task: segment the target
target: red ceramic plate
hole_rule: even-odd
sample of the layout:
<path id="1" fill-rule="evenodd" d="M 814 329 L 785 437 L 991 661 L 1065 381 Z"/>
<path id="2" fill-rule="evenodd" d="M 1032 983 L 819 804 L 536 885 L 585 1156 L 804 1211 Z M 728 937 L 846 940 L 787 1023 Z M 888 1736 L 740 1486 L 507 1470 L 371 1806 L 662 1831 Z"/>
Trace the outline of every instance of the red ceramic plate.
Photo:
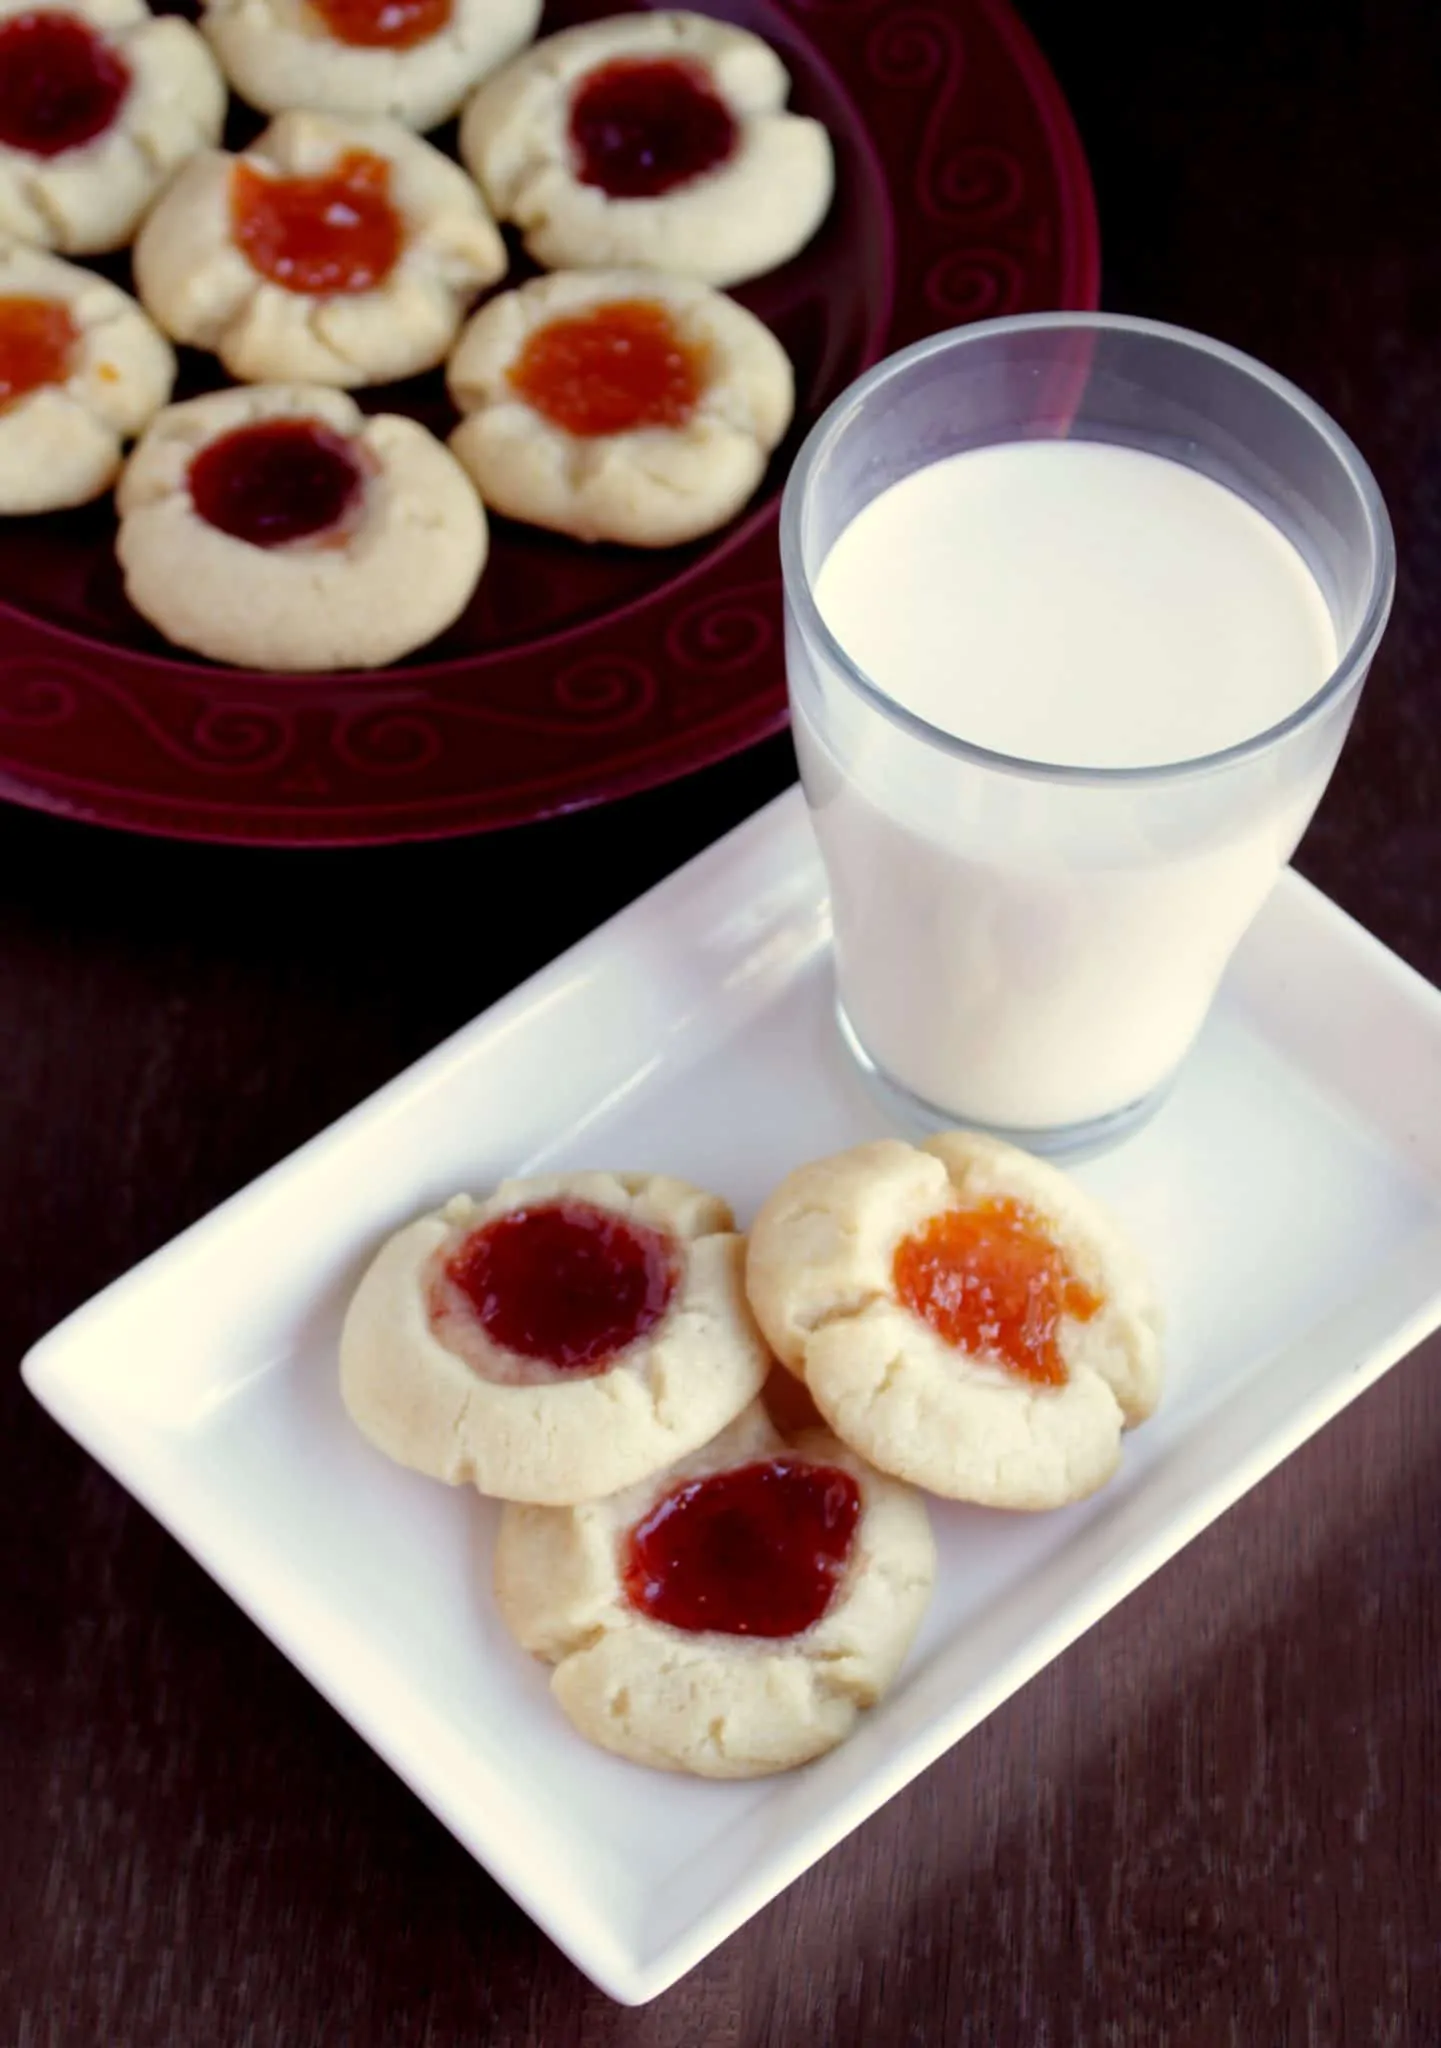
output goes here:
<path id="1" fill-rule="evenodd" d="M 76 817 L 176 837 L 277 845 L 378 843 L 494 828 L 617 797 L 685 774 L 778 730 L 785 718 L 776 519 L 781 483 L 800 439 L 831 399 L 877 356 L 933 330 L 994 314 L 1096 304 L 1099 251 L 1088 171 L 1063 99 L 1028 34 L 1001 0 L 703 0 L 710 10 L 756 30 L 778 47 L 794 78 L 793 106 L 825 121 L 837 149 L 838 196 L 820 235 L 793 263 L 737 294 L 776 330 L 797 367 L 798 417 L 753 507 L 725 532 L 693 547 L 655 555 L 579 545 L 495 521 L 491 562 L 468 615 L 417 659 L 381 672 L 289 680 L 182 659 L 127 607 L 113 555 L 110 506 L 7 524 L 0 559 L 0 796 Z M 449 420 L 439 377 L 365 398 L 369 407 L 407 409 L 443 431 Z M 616 7 L 551 0 L 546 31 Z"/>

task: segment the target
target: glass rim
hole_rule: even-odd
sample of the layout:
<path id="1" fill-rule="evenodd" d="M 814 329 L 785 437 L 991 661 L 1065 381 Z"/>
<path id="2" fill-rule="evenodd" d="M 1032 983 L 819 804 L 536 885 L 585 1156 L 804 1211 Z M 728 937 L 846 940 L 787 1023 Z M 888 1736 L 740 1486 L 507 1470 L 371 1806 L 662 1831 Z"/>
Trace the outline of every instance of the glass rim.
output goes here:
<path id="1" fill-rule="evenodd" d="M 1395 544 L 1390 518 L 1374 474 L 1353 441 L 1321 407 L 1293 383 L 1243 351 L 1178 325 L 1126 315 L 1061 311 L 1007 316 L 948 329 L 917 341 L 875 363 L 833 401 L 806 435 L 786 481 L 780 513 L 780 552 L 784 590 L 807 635 L 818 644 L 845 682 L 887 719 L 943 753 L 1015 776 L 1060 783 L 1113 785 L 1164 781 L 1221 769 L 1267 751 L 1320 716 L 1368 667 L 1385 627 L 1395 590 Z M 912 365 L 988 338 L 1057 330 L 1127 334 L 1166 341 L 1231 365 L 1287 403 L 1334 453 L 1360 503 L 1375 553 L 1369 600 L 1359 626 L 1322 684 L 1285 718 L 1224 748 L 1174 761 L 1128 766 L 1085 766 L 1045 761 L 998 751 L 960 737 L 904 706 L 872 679 L 839 642 L 819 610 L 801 547 L 801 510 L 815 470 L 857 407 Z"/>

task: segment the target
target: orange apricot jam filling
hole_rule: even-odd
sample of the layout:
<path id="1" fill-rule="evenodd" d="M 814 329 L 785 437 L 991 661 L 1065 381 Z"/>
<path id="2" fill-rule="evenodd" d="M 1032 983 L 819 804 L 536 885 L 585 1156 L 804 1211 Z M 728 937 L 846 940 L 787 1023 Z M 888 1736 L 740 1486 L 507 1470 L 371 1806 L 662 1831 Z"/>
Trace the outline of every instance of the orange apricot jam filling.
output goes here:
<path id="1" fill-rule="evenodd" d="M 355 47 L 407 50 L 434 37 L 449 25 L 453 15 L 453 0 L 310 0 L 334 39 Z"/>
<path id="2" fill-rule="evenodd" d="M 897 1246 L 893 1261 L 893 1282 L 898 1299 L 950 1345 L 998 1361 L 1032 1383 L 1049 1386 L 1065 1385 L 1069 1373 L 1057 1339 L 1062 1317 L 1089 1322 L 1103 1306 L 1103 1298 L 1072 1274 L 1040 1216 L 1027 1205 L 1008 1197 L 992 1197 L 973 1206 L 942 1211 Z"/>
<path id="3" fill-rule="evenodd" d="M 385 158 L 361 149 L 344 153 L 331 170 L 315 176 L 273 178 L 240 160 L 232 174 L 230 203 L 233 239 L 259 274 L 291 292 L 317 295 L 358 294 L 382 284 L 397 264 L 404 245 L 404 224 L 389 195 L 391 165 Z"/>
<path id="4" fill-rule="evenodd" d="M 509 373 L 510 384 L 524 400 L 553 424 L 574 436 L 590 438 L 654 427 L 678 428 L 689 421 L 709 379 L 707 352 L 685 338 L 667 306 L 652 300 L 619 300 L 601 304 L 581 313 L 551 320 L 531 333 Z"/>
<path id="5" fill-rule="evenodd" d="M 44 386 L 63 384 L 70 374 L 79 333 L 68 307 L 62 301 L 48 297 L 15 295 L 0 297 L 0 411 Z"/>

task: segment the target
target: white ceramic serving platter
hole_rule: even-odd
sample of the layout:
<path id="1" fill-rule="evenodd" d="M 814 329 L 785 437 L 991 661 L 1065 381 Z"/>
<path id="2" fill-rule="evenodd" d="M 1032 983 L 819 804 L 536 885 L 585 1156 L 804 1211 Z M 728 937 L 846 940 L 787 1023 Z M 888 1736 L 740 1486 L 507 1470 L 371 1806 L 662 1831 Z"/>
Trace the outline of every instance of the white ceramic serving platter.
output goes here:
<path id="1" fill-rule="evenodd" d="M 1121 1476 L 1094 1501 L 1052 1516 L 1014 1517 L 935 1503 L 940 1569 L 934 1602 L 900 1684 L 845 1747 L 800 1773 L 743 1786 L 657 1776 L 589 1748 L 549 1703 L 545 1674 L 505 1637 L 488 1592 L 493 1507 L 394 1468 L 353 1432 L 336 1391 L 335 1340 L 346 1296 L 383 1233 L 448 1194 L 543 1164 L 666 1169 L 725 1192 L 743 1218 L 789 1166 L 885 1128 L 839 1047 L 832 1022 L 824 884 L 799 793 L 791 791 L 70 1318 L 26 1359 L 27 1384 L 52 1413 L 168 1527 L 585 1972 L 620 2001 L 652 1999 L 964 1734 L 1441 1321 L 1441 996 L 1295 875 L 1286 874 L 1239 952 L 1196 1054 L 1160 1115 L 1125 1146 L 1078 1171 L 1119 1213 L 1154 1264 L 1170 1317 L 1170 1381 L 1159 1416 L 1128 1442 Z"/>

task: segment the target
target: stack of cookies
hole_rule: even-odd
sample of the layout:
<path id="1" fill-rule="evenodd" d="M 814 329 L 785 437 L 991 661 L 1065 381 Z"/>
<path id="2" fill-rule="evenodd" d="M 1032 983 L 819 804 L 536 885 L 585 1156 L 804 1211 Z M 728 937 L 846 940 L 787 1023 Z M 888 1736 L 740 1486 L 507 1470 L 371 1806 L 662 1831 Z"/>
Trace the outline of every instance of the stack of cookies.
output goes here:
<path id="1" fill-rule="evenodd" d="M 889 1140 L 799 1168 L 764 1203 L 747 1244 L 721 1199 L 667 1176 L 579 1172 L 508 1181 L 482 1202 L 463 1195 L 389 1239 L 353 1296 L 341 1339 L 341 1389 L 350 1415 L 373 1444 L 406 1466 L 505 1501 L 494 1559 L 495 1598 L 517 1642 L 553 1666 L 552 1694 L 582 1735 L 637 1762 L 724 1778 L 792 1768 L 835 1746 L 895 1679 L 930 1598 L 936 1554 L 919 1488 L 996 1507 L 1054 1507 L 1092 1492 L 1116 1470 L 1122 1431 L 1149 1413 L 1160 1389 L 1157 1314 L 1135 1258 L 1113 1227 L 1061 1173 L 993 1140 L 953 1133 L 918 1148 Z M 826 1427 L 796 1426 L 788 1373 L 802 1380 Z"/>
<path id="2" fill-rule="evenodd" d="M 303 670 L 381 665 L 435 637 L 468 605 L 489 553 L 485 508 L 574 537 L 655 548 L 690 541 L 726 523 L 754 493 L 794 411 L 793 369 L 770 330 L 719 289 L 783 264 L 811 238 L 831 203 L 834 165 L 824 128 L 786 110 L 790 78 L 759 36 L 694 13 L 631 13 L 534 42 L 540 0 L 206 0 L 199 30 L 133 0 L 0 0 L 0 512 L 22 514 L 83 504 L 118 483 L 119 555 L 133 604 L 176 644 L 237 665 Z M 447 448 L 413 420 L 382 413 L 366 421 L 344 391 L 418 377 L 444 364 L 459 421 Z M 241 387 L 171 407 L 175 342 L 206 353 Z M 220 148 L 228 82 L 272 123 L 243 151 Z M 510 225 L 540 275 L 467 314 L 512 262 L 500 224 Z M 132 243 L 135 299 L 66 258 L 116 252 Z M 418 134 L 458 115 L 460 163 Z M 141 439 L 122 475 L 123 442 Z"/>

